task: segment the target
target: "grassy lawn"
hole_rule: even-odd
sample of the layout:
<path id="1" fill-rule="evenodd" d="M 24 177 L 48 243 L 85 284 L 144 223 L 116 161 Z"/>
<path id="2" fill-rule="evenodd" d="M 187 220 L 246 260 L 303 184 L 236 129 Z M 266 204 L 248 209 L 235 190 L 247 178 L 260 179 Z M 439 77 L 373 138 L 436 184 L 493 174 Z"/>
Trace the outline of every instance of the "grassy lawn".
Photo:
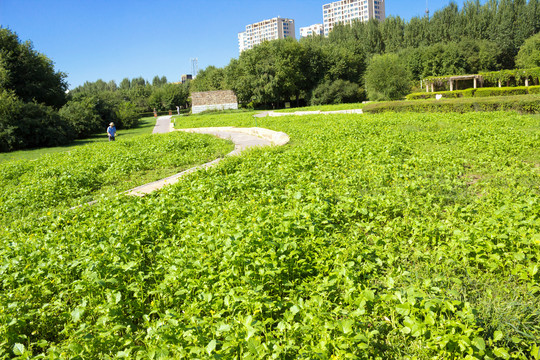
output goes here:
<path id="1" fill-rule="evenodd" d="M 13 160 L 34 160 L 42 156 L 42 155 L 67 151 L 80 146 L 88 144 L 109 141 L 105 131 L 101 134 L 96 134 L 88 138 L 75 140 L 72 144 L 57 147 L 43 148 L 16 151 L 7 153 L 0 153 L 0 162 L 3 162 Z M 139 120 L 139 124 L 136 128 L 121 130 L 118 131 L 117 136 L 118 141 L 140 135 L 151 134 L 157 120 L 153 117 L 147 117 Z"/>

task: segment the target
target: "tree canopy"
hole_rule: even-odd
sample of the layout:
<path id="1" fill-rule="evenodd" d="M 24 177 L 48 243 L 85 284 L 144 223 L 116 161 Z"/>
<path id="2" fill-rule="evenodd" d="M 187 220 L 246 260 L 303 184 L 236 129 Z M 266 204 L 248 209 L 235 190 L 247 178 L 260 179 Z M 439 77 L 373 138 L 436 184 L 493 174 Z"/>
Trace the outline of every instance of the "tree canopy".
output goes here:
<path id="1" fill-rule="evenodd" d="M 21 42 L 17 35 L 9 29 L 4 28 L 0 28 L 0 90 L 4 90 L 13 91 L 16 96 L 24 102 L 35 102 L 58 109 L 64 105 L 66 101 L 66 97 L 65 93 L 67 89 L 66 74 L 62 72 L 55 71 L 53 62 L 46 56 L 34 50 L 30 42 Z"/>
<path id="2" fill-rule="evenodd" d="M 199 91 L 230 89 L 235 91 L 240 101 L 245 103 L 254 102 L 264 106 L 274 105 L 300 97 L 309 102 L 315 89 L 321 85 L 319 91 L 346 89 L 342 82 L 330 87 L 337 79 L 364 86 L 367 65 L 373 56 L 393 53 L 399 56 L 407 71 L 408 81 L 419 80 L 425 77 L 454 74 L 458 75 L 514 68 L 516 56 L 521 47 L 526 51 L 525 40 L 540 31 L 540 0 L 489 0 L 482 5 L 479 0 L 468 0 L 461 9 L 453 2 L 430 17 L 416 17 L 407 22 L 399 17 L 390 16 L 381 22 L 375 20 L 354 23 L 350 26 L 336 26 L 327 38 L 318 36 L 304 38 L 299 41 L 288 39 L 265 42 L 241 53 L 238 59 L 234 59 L 224 68 L 209 67 L 200 72 L 192 85 L 192 90 Z"/>

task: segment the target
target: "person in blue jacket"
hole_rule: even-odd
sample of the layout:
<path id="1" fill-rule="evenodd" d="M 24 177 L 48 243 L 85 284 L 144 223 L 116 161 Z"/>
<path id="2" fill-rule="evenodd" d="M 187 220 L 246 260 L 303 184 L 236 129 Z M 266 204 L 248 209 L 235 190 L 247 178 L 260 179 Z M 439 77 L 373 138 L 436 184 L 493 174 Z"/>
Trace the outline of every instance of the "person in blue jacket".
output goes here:
<path id="1" fill-rule="evenodd" d="M 109 139 L 109 141 L 115 141 L 116 131 L 116 127 L 115 127 L 113 122 L 112 121 L 109 125 L 108 129 L 107 127 L 107 132 Z"/>

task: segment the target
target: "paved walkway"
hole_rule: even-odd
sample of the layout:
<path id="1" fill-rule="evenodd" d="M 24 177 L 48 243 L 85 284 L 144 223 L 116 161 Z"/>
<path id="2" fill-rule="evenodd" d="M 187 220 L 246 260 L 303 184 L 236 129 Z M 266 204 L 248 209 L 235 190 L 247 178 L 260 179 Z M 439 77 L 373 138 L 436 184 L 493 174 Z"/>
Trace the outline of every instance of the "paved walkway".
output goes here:
<path id="1" fill-rule="evenodd" d="M 325 111 L 306 111 L 286 112 L 264 111 L 253 116 L 259 118 L 268 116 L 272 117 L 293 116 L 291 115 L 297 116 L 308 115 L 331 114 L 363 114 L 362 109 L 353 109 L 349 110 Z"/>
<path id="2" fill-rule="evenodd" d="M 168 133 L 170 130 L 170 125 L 172 116 L 168 115 L 169 116 L 162 116 L 157 118 L 156 123 L 156 124 L 153 130 L 153 134 L 160 133 Z"/>
<path id="3" fill-rule="evenodd" d="M 185 129 L 177 130 L 188 132 L 205 134 L 209 134 L 221 138 L 231 140 L 235 145 L 235 149 L 226 156 L 236 155 L 244 150 L 253 147 L 274 145 L 282 145 L 288 142 L 288 136 L 285 134 L 265 129 L 255 128 L 244 129 L 246 128 L 223 127 L 221 128 L 203 128 Z M 178 182 L 181 177 L 194 172 L 200 169 L 205 169 L 217 165 L 222 158 L 189 169 L 169 177 L 147 184 L 138 187 L 127 191 L 126 195 L 141 196 L 175 183 Z M 265 138 L 258 136 L 252 134 L 257 133 L 262 134 Z"/>

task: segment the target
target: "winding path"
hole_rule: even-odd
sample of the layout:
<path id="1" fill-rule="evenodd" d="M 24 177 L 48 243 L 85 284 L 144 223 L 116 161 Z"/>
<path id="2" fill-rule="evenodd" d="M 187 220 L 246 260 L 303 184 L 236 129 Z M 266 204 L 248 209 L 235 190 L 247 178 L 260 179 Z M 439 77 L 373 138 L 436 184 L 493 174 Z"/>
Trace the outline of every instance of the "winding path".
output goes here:
<path id="1" fill-rule="evenodd" d="M 225 156 L 231 156 L 236 155 L 245 150 L 252 147 L 258 147 L 274 145 L 280 146 L 289 142 L 289 137 L 287 134 L 262 128 L 244 128 L 226 127 L 204 128 L 180 129 L 174 129 L 170 121 L 170 117 L 160 117 L 156 123 L 153 133 L 163 133 L 171 131 L 181 131 L 194 133 L 209 134 L 219 138 L 231 140 L 235 144 L 235 149 Z M 127 195 L 141 196 L 175 183 L 178 182 L 181 177 L 194 172 L 200 169 L 205 169 L 216 165 L 224 158 L 219 158 L 215 160 L 189 169 L 169 177 L 147 184 L 137 187 L 126 192 Z M 166 123 L 168 130 L 164 131 Z"/>

